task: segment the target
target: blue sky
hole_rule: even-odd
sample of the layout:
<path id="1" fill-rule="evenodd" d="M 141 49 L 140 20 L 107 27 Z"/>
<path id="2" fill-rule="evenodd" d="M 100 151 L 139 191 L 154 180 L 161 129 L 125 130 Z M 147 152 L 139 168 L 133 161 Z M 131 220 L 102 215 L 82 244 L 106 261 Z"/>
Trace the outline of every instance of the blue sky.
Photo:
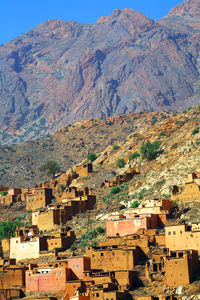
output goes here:
<path id="1" fill-rule="evenodd" d="M 82 23 L 94 23 L 99 17 L 109 15 L 116 8 L 123 8 L 128 7 L 139 11 L 143 13 L 147 16 L 155 20 L 159 19 L 166 15 L 171 8 L 180 3 L 184 0 L 108 0 L 54 0 L 0 0 L 0 44 L 5 43 L 33 28 L 39 24 L 39 23 L 47 21 L 49 19 L 61 19 L 65 21 L 72 20 Z"/>

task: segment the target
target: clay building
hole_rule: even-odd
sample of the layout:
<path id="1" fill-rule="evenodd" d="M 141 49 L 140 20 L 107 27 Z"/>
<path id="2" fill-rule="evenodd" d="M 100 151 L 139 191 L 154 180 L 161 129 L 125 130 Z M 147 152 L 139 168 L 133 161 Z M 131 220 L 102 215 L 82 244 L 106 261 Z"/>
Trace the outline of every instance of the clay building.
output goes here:
<path id="1" fill-rule="evenodd" d="M 17 200 L 15 196 L 16 195 L 8 195 L 8 194 L 4 196 L 0 196 L 0 204 L 3 205 L 9 206 L 10 205 L 15 202 L 17 202 Z"/>
<path id="2" fill-rule="evenodd" d="M 122 247 L 118 247 L 92 246 L 88 246 L 85 251 L 86 255 L 90 257 L 91 259 L 91 269 L 102 270 L 106 271 L 125 270 L 132 270 L 135 265 L 138 264 L 139 260 L 139 251 L 138 247 L 135 247 L 123 249 Z"/>
<path id="3" fill-rule="evenodd" d="M 26 238 L 22 236 L 18 237 L 12 237 L 10 240 L 10 258 L 12 258 L 16 259 L 16 261 L 27 259 L 35 258 L 39 258 L 40 254 L 40 251 L 44 251 L 47 250 L 47 246 L 46 239 L 45 237 L 33 237 Z"/>
<path id="4" fill-rule="evenodd" d="M 112 187 L 120 185 L 127 182 L 131 180 L 134 176 L 139 174 L 139 172 L 133 168 L 129 168 L 124 174 L 120 175 L 118 175 L 111 180 L 110 181 L 106 180 L 105 181 L 102 185 L 103 187 L 105 184 L 105 187 Z"/>
<path id="5" fill-rule="evenodd" d="M 169 250 L 185 250 L 192 249 L 196 250 L 200 252 L 200 231 L 195 231 L 197 230 L 192 231 L 190 226 L 188 226 L 184 224 L 177 224 L 179 225 L 167 226 L 165 228 L 165 232 L 166 248 L 169 248 Z"/>
<path id="6" fill-rule="evenodd" d="M 17 227 L 15 231 L 15 237 L 21 237 L 19 236 L 28 237 L 34 236 L 39 234 L 39 230 L 37 226 L 33 225 L 28 227 L 26 226 Z"/>
<path id="7" fill-rule="evenodd" d="M 59 291 L 65 291 L 65 286 L 66 282 L 70 279 L 70 270 L 69 268 L 60 266 L 56 267 L 51 267 L 47 266 L 49 267 L 38 268 L 34 268 L 33 270 L 26 271 L 26 291 L 28 294 L 31 293 L 37 293 L 46 292 L 55 293 Z"/>
<path id="8" fill-rule="evenodd" d="M 176 287 L 180 285 L 187 285 L 191 283 L 195 270 L 199 267 L 198 254 L 198 252 L 194 250 L 188 250 L 186 251 L 171 251 L 169 257 L 168 255 L 165 259 L 165 272 L 166 282 L 168 286 Z"/>
<path id="9" fill-rule="evenodd" d="M 93 171 L 93 164 L 91 163 L 87 163 L 85 164 L 76 166 L 74 170 L 79 177 L 88 177 Z"/>
<path id="10" fill-rule="evenodd" d="M 32 224 L 38 226 L 39 230 L 44 231 L 49 231 L 60 225 L 65 225 L 68 220 L 70 220 L 73 215 L 72 207 L 67 207 L 58 205 L 58 206 L 51 207 L 41 210 L 32 213 Z"/>
<path id="11" fill-rule="evenodd" d="M 1 245 L 3 253 L 5 253 L 9 251 L 10 251 L 10 239 L 9 238 L 5 238 L 1 240 Z"/>
<path id="12" fill-rule="evenodd" d="M 168 249 L 157 249 L 157 253 L 152 254 L 152 258 L 146 265 L 145 271 L 146 277 L 150 282 L 154 280 L 161 281 L 169 286 L 176 287 L 180 285 L 186 285 L 191 283 L 193 275 L 195 271 L 198 267 L 198 252 L 194 250 L 178 251 L 168 251 Z"/>
<path id="13" fill-rule="evenodd" d="M 106 236 L 109 237 L 119 236 L 123 236 L 136 233 L 139 229 L 146 229 L 144 230 L 155 228 L 159 228 L 160 223 L 158 215 L 154 214 L 139 215 L 135 215 L 133 214 L 126 218 L 121 219 L 115 219 L 115 217 L 111 217 L 111 220 L 106 221 Z"/>
<path id="14" fill-rule="evenodd" d="M 172 189 L 172 199 L 186 202 L 196 201 L 200 201 L 200 177 L 198 176 L 194 173 L 190 174 L 189 174 L 183 187 L 173 186 Z"/>
<path id="15" fill-rule="evenodd" d="M 125 215 L 134 214 L 143 214 L 147 213 L 152 214 L 169 214 L 172 209 L 174 206 L 173 201 L 168 199 L 151 199 L 149 200 L 145 200 L 136 208 L 131 208 L 125 212 Z"/>
<path id="16" fill-rule="evenodd" d="M 69 268 L 71 269 L 72 273 L 72 279 L 75 280 L 82 280 L 84 277 L 84 272 L 92 270 L 91 269 L 91 261 L 90 257 L 84 256 L 80 257 L 76 256 L 77 257 L 72 257 L 67 259 L 67 263 Z"/>
<path id="17" fill-rule="evenodd" d="M 5 265 L 0 267 L 0 289 L 4 289 L 19 288 L 25 287 L 25 272 L 26 268 L 24 266 L 10 265 Z"/>
<path id="18" fill-rule="evenodd" d="M 47 250 L 49 251 L 54 249 L 58 249 L 63 251 L 70 248 L 73 243 L 74 243 L 75 239 L 75 235 L 73 231 L 68 231 L 66 232 L 59 232 L 53 233 L 50 235 L 45 236 L 47 245 Z"/>
<path id="19" fill-rule="evenodd" d="M 50 204 L 53 198 L 52 193 L 52 189 L 46 188 L 35 188 L 33 189 L 29 189 L 21 194 L 21 200 L 24 201 L 25 201 L 27 210 L 29 209 L 33 211 L 34 210 L 40 208 L 45 207 Z"/>

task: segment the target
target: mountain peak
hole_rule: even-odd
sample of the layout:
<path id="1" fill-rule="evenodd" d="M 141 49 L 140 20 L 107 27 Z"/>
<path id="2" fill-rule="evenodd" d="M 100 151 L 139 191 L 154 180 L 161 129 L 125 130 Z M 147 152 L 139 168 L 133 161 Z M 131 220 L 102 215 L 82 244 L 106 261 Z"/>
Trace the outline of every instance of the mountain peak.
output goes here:
<path id="1" fill-rule="evenodd" d="M 200 0 L 185 0 L 185 1 L 176 6 L 169 12 L 168 16 L 175 16 L 173 15 L 179 16 L 186 15 L 199 16 L 200 14 Z"/>

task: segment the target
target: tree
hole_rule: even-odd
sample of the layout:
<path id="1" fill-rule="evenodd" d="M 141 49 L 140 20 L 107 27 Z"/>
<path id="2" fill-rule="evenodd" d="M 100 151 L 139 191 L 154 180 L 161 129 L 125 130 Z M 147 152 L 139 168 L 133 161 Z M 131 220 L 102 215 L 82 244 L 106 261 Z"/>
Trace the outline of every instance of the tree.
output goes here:
<path id="1" fill-rule="evenodd" d="M 132 155 L 131 153 L 130 160 L 133 160 L 139 157 L 141 155 L 137 152 L 134 152 Z"/>
<path id="2" fill-rule="evenodd" d="M 42 166 L 42 170 L 45 171 L 47 176 L 53 176 L 51 177 L 55 178 L 55 174 L 58 172 L 60 172 L 61 168 L 61 167 L 57 162 L 53 161 L 48 161 Z"/>
<path id="3" fill-rule="evenodd" d="M 159 147 L 160 147 L 158 142 L 151 143 L 150 141 L 146 141 L 148 142 L 142 146 L 141 145 L 140 152 L 142 156 L 142 159 L 147 159 L 149 161 L 155 159 L 156 157 L 159 153 L 159 150 L 158 152 Z"/>
<path id="4" fill-rule="evenodd" d="M 92 162 L 96 160 L 97 159 L 97 155 L 94 153 L 92 152 L 87 155 L 87 160 L 88 162 Z"/>

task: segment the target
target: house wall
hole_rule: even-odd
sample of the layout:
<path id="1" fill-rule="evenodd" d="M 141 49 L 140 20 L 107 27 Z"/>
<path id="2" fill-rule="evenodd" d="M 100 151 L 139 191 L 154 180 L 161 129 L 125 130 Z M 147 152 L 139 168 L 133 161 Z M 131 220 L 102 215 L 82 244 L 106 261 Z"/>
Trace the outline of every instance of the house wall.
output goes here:
<path id="1" fill-rule="evenodd" d="M 25 285 L 25 267 L 19 268 L 21 267 L 16 266 L 16 267 L 9 268 L 9 267 L 0 269 L 0 279 L 1 277 L 0 284 L 0 289 L 3 289 L 16 288 L 16 286 L 20 287 L 24 287 Z"/>
<path id="2" fill-rule="evenodd" d="M 74 258 L 70 258 L 66 261 L 68 262 L 68 267 L 72 270 L 72 274 L 74 274 L 74 278 L 73 276 L 74 280 L 75 278 L 81 280 L 79 279 L 83 279 L 83 272 L 88 271 L 91 269 L 91 259 L 88 257 L 72 257 Z"/>
<path id="3" fill-rule="evenodd" d="M 139 250 L 138 248 L 134 249 L 96 249 L 90 246 L 86 248 L 86 255 L 90 257 L 91 259 L 91 269 L 98 269 L 106 271 L 123 270 L 132 270 L 136 263 L 138 263 L 139 257 Z"/>
<path id="4" fill-rule="evenodd" d="M 183 188 L 182 192 L 181 192 L 177 194 L 173 195 L 173 199 L 176 200 L 187 202 L 196 201 L 200 201 L 200 189 L 198 184 L 194 182 L 190 182 L 192 183 L 186 183 Z"/>
<path id="5" fill-rule="evenodd" d="M 24 241 L 24 239 L 20 237 L 14 237 L 10 239 L 10 258 L 15 258 L 16 260 L 17 261 L 25 259 L 35 258 L 39 258 L 39 253 L 41 248 L 40 243 L 40 238 L 36 238 L 35 240 L 29 241 Z"/>
<path id="6" fill-rule="evenodd" d="M 27 211 L 28 209 L 32 210 L 32 211 L 41 207 L 45 207 L 49 204 L 50 204 L 53 197 L 52 194 L 52 189 L 44 188 L 38 188 L 40 189 L 35 189 L 30 192 L 22 194 L 22 199 L 23 197 L 26 202 L 26 207 Z"/>
<path id="7" fill-rule="evenodd" d="M 11 251 L 10 250 L 10 239 L 8 238 L 4 238 L 3 240 L 2 238 L 1 244 L 3 252 Z"/>
<path id="8" fill-rule="evenodd" d="M 66 281 L 70 279 L 70 270 L 66 268 L 61 267 L 61 268 L 44 269 L 44 272 L 50 272 L 48 273 L 36 273 L 35 275 L 33 271 L 26 271 L 26 292 L 29 293 L 51 292 L 64 291 L 65 291 L 66 285 Z"/>
<path id="9" fill-rule="evenodd" d="M 185 250 L 192 249 L 196 250 L 200 252 L 200 231 L 186 231 L 185 225 L 178 225 L 176 226 L 167 226 L 165 229 L 166 248 L 169 248 L 169 250 Z"/>

